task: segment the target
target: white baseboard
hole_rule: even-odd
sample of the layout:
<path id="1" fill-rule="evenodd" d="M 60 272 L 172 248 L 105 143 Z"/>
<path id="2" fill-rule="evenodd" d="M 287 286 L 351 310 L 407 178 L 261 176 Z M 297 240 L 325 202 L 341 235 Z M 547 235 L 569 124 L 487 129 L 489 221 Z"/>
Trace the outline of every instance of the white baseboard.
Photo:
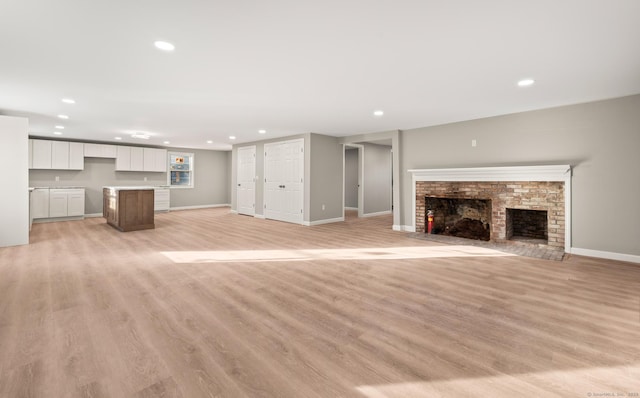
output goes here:
<path id="1" fill-rule="evenodd" d="M 308 226 L 313 226 L 325 224 L 338 222 L 342 222 L 344 221 L 344 217 L 336 217 L 338 218 L 327 219 L 312 221 L 313 222 L 305 221 L 301 225 Z"/>
<path id="2" fill-rule="evenodd" d="M 238 211 L 233 209 L 231 209 L 230 212 L 232 214 L 238 214 Z"/>
<path id="3" fill-rule="evenodd" d="M 348 210 L 352 210 L 357 211 L 358 209 L 358 207 L 346 207 L 343 209 Z"/>
<path id="4" fill-rule="evenodd" d="M 386 211 L 371 213 L 365 213 L 360 216 L 362 217 L 372 217 L 377 216 L 393 214 L 391 210 L 388 211 Z"/>
<path id="5" fill-rule="evenodd" d="M 201 205 L 191 206 L 171 207 L 170 209 L 171 211 L 180 210 L 189 210 L 196 209 L 213 208 L 226 207 L 230 207 L 230 204 L 214 204 L 212 205 Z"/>
<path id="6" fill-rule="evenodd" d="M 84 216 L 71 216 L 67 217 L 59 217 L 49 218 L 33 219 L 33 220 L 32 224 L 47 223 L 63 221 L 73 221 L 82 220 L 86 217 Z"/>
<path id="7" fill-rule="evenodd" d="M 84 217 L 87 218 L 92 218 L 103 217 L 103 213 L 92 213 L 90 214 L 85 214 Z"/>
<path id="8" fill-rule="evenodd" d="M 571 254 L 593 257 L 613 260 L 640 263 L 640 256 L 613 252 L 602 251 L 586 249 L 571 247 Z"/>
<path id="9" fill-rule="evenodd" d="M 265 215 L 261 214 L 254 214 L 254 218 L 262 219 L 266 219 Z"/>
<path id="10" fill-rule="evenodd" d="M 415 232 L 415 228 L 413 226 L 403 225 L 393 225 L 392 229 L 395 231 L 414 232 Z"/>

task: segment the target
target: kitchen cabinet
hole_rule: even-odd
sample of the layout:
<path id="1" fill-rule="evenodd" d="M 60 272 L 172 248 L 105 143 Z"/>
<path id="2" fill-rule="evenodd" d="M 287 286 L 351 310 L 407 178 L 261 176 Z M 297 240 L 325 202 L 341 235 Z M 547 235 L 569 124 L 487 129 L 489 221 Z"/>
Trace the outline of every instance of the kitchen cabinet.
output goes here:
<path id="1" fill-rule="evenodd" d="M 149 148 L 144 148 L 143 152 L 144 164 L 144 171 L 155 172 L 167 172 L 167 165 L 168 161 L 167 156 L 167 149 Z"/>
<path id="2" fill-rule="evenodd" d="M 31 153 L 30 168 L 33 169 L 80 170 L 84 169 L 84 144 L 76 142 L 41 140 L 33 139 L 30 144 L 30 155 Z"/>
<path id="3" fill-rule="evenodd" d="M 76 170 L 84 170 L 84 143 L 74 142 L 69 142 L 69 169 Z"/>
<path id="4" fill-rule="evenodd" d="M 69 169 L 69 142 L 59 141 L 51 141 L 51 169 Z"/>
<path id="5" fill-rule="evenodd" d="M 49 218 L 67 217 L 76 216 L 84 216 L 84 189 L 75 188 L 73 189 L 63 189 L 53 188 L 49 190 Z"/>
<path id="6" fill-rule="evenodd" d="M 33 169 L 51 169 L 52 163 L 52 141 L 46 140 L 32 140 L 32 157 L 33 155 L 32 163 Z"/>
<path id="7" fill-rule="evenodd" d="M 116 167 L 116 171 L 144 171 L 144 152 L 142 147 L 117 146 Z"/>
<path id="8" fill-rule="evenodd" d="M 170 207 L 170 189 L 167 185 L 167 187 L 154 187 L 154 211 L 169 211 Z"/>
<path id="9" fill-rule="evenodd" d="M 49 218 L 49 188 L 35 188 L 31 194 L 31 218 L 36 219 L 45 218 Z"/>
<path id="10" fill-rule="evenodd" d="M 117 145 L 102 144 L 88 143 L 84 143 L 84 157 L 107 158 L 117 158 Z"/>

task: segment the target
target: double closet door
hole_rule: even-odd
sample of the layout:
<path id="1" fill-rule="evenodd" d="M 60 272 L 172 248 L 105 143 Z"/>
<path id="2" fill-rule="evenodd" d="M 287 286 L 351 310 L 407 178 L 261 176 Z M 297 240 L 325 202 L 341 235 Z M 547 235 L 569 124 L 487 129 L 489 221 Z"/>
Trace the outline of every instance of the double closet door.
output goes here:
<path id="1" fill-rule="evenodd" d="M 265 179 L 264 192 L 265 218 L 301 224 L 303 220 L 304 186 L 304 138 L 295 140 L 264 144 L 264 173 Z"/>

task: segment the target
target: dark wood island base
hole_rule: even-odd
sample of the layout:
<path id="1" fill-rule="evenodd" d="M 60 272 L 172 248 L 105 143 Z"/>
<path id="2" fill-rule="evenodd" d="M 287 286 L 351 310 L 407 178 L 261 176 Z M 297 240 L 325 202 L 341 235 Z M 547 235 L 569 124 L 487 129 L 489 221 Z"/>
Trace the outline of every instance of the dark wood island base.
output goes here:
<path id="1" fill-rule="evenodd" d="M 123 232 L 150 229 L 155 228 L 154 217 L 154 189 L 151 187 L 103 187 L 103 216 L 110 225 Z"/>

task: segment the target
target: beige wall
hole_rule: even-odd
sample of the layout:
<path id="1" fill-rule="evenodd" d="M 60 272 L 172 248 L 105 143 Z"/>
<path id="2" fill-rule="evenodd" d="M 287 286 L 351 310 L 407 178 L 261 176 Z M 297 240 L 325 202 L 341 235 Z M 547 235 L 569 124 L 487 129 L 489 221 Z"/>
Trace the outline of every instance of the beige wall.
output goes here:
<path id="1" fill-rule="evenodd" d="M 411 225 L 411 177 L 407 169 L 521 165 L 570 164 L 574 167 L 572 183 L 572 240 L 574 248 L 634 255 L 640 255 L 640 167 L 640 95 L 615 99 L 450 124 L 402 131 L 400 157 L 402 175 L 402 219 L 404 225 Z M 477 140 L 477 147 L 471 147 L 471 139 Z"/>

